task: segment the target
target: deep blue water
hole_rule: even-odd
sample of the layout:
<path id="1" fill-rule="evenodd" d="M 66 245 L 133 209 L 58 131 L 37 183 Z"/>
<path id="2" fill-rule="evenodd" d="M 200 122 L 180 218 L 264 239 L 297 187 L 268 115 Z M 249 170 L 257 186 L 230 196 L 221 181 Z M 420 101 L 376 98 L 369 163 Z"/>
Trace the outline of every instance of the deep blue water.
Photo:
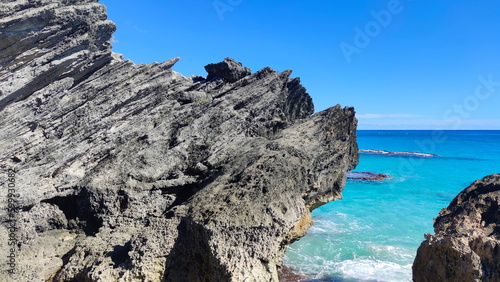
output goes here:
<path id="1" fill-rule="evenodd" d="M 348 180 L 341 200 L 329 203 L 313 211 L 314 224 L 305 237 L 290 246 L 285 256 L 284 263 L 302 273 L 323 281 L 411 281 L 411 268 L 417 248 L 424 239 L 423 233 L 433 233 L 433 219 L 442 208 L 446 207 L 455 196 L 473 182 L 487 175 L 500 172 L 500 131 L 358 131 L 358 143 L 360 149 L 420 152 L 440 155 L 439 157 L 419 158 L 379 155 L 360 155 L 360 162 L 355 171 L 366 171 L 392 175 L 391 179 L 374 182 Z"/>

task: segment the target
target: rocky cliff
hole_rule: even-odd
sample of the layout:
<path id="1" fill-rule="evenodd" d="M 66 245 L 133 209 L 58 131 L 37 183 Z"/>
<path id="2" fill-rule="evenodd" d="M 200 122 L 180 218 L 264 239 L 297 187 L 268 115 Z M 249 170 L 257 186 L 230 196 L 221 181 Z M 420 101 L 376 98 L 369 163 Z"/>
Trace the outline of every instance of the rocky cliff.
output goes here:
<path id="1" fill-rule="evenodd" d="M 353 109 L 337 106 L 315 114 L 310 96 L 297 78 L 290 78 L 291 71 L 278 72 L 267 67 L 254 73 L 231 59 L 206 66 L 207 76 L 185 77 L 171 69 L 179 58 L 147 65 L 133 63 L 112 52 L 110 42 L 115 25 L 107 19 L 105 7 L 92 0 L 13 0 L 0 3 L 0 166 L 2 171 L 0 201 L 0 281 L 29 281 L 278 281 L 278 272 L 286 246 L 303 235 L 311 224 L 310 210 L 340 197 L 346 179 L 345 172 L 357 165 L 356 122 Z"/>
<path id="2" fill-rule="evenodd" d="M 447 208 L 441 210 L 434 223 L 435 235 L 426 234 L 426 239 L 419 248 L 413 266 L 413 280 L 417 282 L 432 282 L 437 281 L 450 282 L 465 281 L 469 282 L 476 281 L 500 281 L 500 173 L 486 177 L 473 183 L 456 197 Z"/>

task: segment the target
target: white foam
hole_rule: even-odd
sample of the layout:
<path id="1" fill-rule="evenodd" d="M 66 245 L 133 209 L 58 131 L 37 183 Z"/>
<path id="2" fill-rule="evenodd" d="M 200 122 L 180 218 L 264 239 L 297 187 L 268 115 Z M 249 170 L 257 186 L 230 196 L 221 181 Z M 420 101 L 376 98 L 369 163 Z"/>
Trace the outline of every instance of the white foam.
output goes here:
<path id="1" fill-rule="evenodd" d="M 381 281 L 379 282 L 411 281 L 411 264 L 413 260 L 413 253 L 406 245 L 385 243 L 387 238 L 378 238 L 367 235 L 372 227 L 361 222 L 345 214 L 338 212 L 330 212 L 332 213 L 319 215 L 314 217 L 315 224 L 309 231 L 309 237 L 302 239 L 301 244 L 290 246 L 284 260 L 286 265 L 291 267 L 302 274 L 325 281 L 331 281 L 339 277 L 368 282 Z"/>
<path id="2" fill-rule="evenodd" d="M 412 281 L 411 264 L 403 265 L 397 264 L 392 262 L 359 258 L 360 259 L 347 260 L 337 263 L 334 273 L 338 273 L 347 278 L 385 282 L 401 282 Z M 315 277 L 319 279 L 322 277 Z"/>
<path id="3" fill-rule="evenodd" d="M 374 244 L 367 247 L 374 253 L 375 258 L 376 257 L 381 258 L 387 258 L 387 257 L 391 258 L 391 260 L 401 263 L 407 262 L 410 263 L 412 262 L 414 258 L 413 254 L 409 252 L 408 248 L 399 247 L 399 246 L 382 245 L 378 245 Z"/>
<path id="4" fill-rule="evenodd" d="M 388 261 L 380 260 L 364 257 L 359 257 L 349 260 L 337 261 L 339 260 L 328 260 L 319 256 L 311 256 L 298 254 L 299 261 L 292 261 L 285 255 L 285 264 L 291 267 L 301 274 L 325 281 L 329 281 L 334 277 L 340 277 L 354 279 L 358 281 L 383 282 L 407 282 L 412 281 L 412 263 L 400 264 Z"/>
<path id="5" fill-rule="evenodd" d="M 315 224 L 308 230 L 312 234 L 324 234 L 333 235 L 341 233 L 349 233 L 357 231 L 361 231 L 367 229 L 371 229 L 371 227 L 367 225 L 360 225 L 355 218 L 350 218 L 344 214 L 339 213 L 327 215 L 329 217 L 323 216 L 318 216 L 313 218 Z"/>

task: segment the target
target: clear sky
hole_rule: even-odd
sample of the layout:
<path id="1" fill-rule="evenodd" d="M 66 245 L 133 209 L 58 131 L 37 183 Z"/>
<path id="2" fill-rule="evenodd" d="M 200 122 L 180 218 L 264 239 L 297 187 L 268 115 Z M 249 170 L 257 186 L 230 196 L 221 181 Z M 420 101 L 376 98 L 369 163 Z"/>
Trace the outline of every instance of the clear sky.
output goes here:
<path id="1" fill-rule="evenodd" d="M 268 65 L 278 71 L 293 69 L 292 76 L 299 77 L 314 100 L 316 112 L 337 104 L 356 107 L 360 129 L 500 129 L 500 0 L 327 0 L 323 1 L 287 0 L 178 0 L 101 0 L 108 8 L 109 19 L 117 23 L 118 29 L 114 36 L 113 50 L 136 63 L 160 62 L 175 57 L 182 58 L 173 69 L 187 76 L 193 74 L 206 76 L 204 65 L 231 57 L 256 71 Z"/>

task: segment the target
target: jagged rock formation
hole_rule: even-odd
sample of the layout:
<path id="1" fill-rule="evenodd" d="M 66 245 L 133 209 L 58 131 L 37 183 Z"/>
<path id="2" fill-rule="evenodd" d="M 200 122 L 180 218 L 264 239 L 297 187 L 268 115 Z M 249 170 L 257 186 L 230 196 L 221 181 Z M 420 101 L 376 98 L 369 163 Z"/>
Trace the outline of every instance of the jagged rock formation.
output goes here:
<path id="1" fill-rule="evenodd" d="M 251 74 L 251 70 L 247 67 L 243 67 L 241 63 L 238 63 L 233 60 L 227 57 L 223 62 L 211 64 L 204 67 L 208 74 L 207 80 L 211 80 L 215 78 L 221 78 L 228 82 L 235 82 Z"/>
<path id="2" fill-rule="evenodd" d="M 337 106 L 313 115 L 313 103 L 298 78 L 290 78 L 291 70 L 280 73 L 268 67 L 254 73 L 231 59 L 206 67 L 210 77 L 185 77 L 171 69 L 179 58 L 159 63 L 137 65 L 112 52 L 109 41 L 116 25 L 106 19 L 105 7 L 92 0 L 16 0 L 0 3 L 0 166 L 2 171 L 15 170 L 16 207 L 20 207 L 14 218 L 7 215 L 6 209 L 0 209 L 0 257 L 6 257 L 10 249 L 7 244 L 9 236 L 15 236 L 16 275 L 9 275 L 7 261 L 0 261 L 0 280 L 7 281 L 277 281 L 279 268 L 286 246 L 303 235 L 311 224 L 310 210 L 341 197 L 346 171 L 356 166 L 358 150 L 355 140 L 356 121 L 353 109 Z M 0 186 L 5 187 L 9 183 L 8 174 L 0 175 Z M 10 198 L 2 192 L 0 202 L 3 207 Z M 18 228 L 13 234 L 6 227 L 13 224 Z"/>
<path id="3" fill-rule="evenodd" d="M 456 197 L 447 208 L 442 209 L 434 222 L 435 235 L 426 234 L 426 239 L 419 248 L 413 266 L 413 280 L 417 282 L 455 281 L 500 281 L 500 173 L 486 177 L 475 182 Z"/>

